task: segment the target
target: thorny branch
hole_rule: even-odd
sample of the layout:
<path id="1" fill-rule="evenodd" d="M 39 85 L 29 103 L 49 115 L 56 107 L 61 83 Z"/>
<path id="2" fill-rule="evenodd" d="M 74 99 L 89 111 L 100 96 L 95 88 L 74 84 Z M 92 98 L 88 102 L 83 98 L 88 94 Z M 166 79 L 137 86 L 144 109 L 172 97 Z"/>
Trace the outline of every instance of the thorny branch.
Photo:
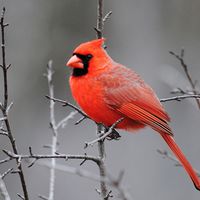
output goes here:
<path id="1" fill-rule="evenodd" d="M 30 147 L 29 149 L 29 154 L 20 154 L 22 155 L 16 154 L 15 153 L 5 150 L 2 151 L 8 156 L 8 157 L 5 162 L 7 162 L 13 159 L 21 160 L 24 159 L 34 159 L 35 162 L 34 163 L 35 165 L 36 160 L 45 159 L 50 159 L 54 158 L 67 160 L 74 159 L 86 160 L 96 162 L 94 163 L 99 164 L 100 160 L 98 157 L 86 155 L 79 155 L 65 154 L 61 154 L 57 153 L 54 155 L 35 154 L 34 154 L 31 149 Z"/>
<path id="2" fill-rule="evenodd" d="M 56 155 L 57 150 L 58 138 L 58 128 L 68 121 L 70 119 L 77 113 L 75 112 L 71 112 L 67 117 L 62 120 L 56 125 L 55 116 L 55 111 L 54 104 L 55 106 L 55 101 L 51 100 L 50 103 L 49 108 L 50 106 L 50 127 L 52 130 L 52 137 L 51 152 L 52 156 Z M 52 200 L 54 199 L 55 181 L 56 176 L 55 175 L 56 158 L 51 158 L 50 178 L 49 187 L 49 195 L 48 200 Z M 48 63 L 47 68 L 47 74 L 44 75 L 47 77 L 49 92 L 49 98 L 54 98 L 54 91 L 53 80 L 52 78 L 54 73 L 53 70 L 52 64 L 53 64 L 51 59 Z M 30 154 L 33 155 L 31 149 L 30 150 Z M 33 161 L 31 166 L 33 165 L 36 160 L 34 161 Z"/>
<path id="3" fill-rule="evenodd" d="M 172 51 L 168 52 L 172 55 L 179 60 L 181 65 L 183 68 L 187 78 L 192 88 L 193 92 L 194 95 L 198 95 L 198 93 L 196 89 L 196 86 L 195 81 L 193 81 L 188 69 L 188 65 L 186 64 L 184 60 L 184 56 L 185 52 L 183 48 L 181 51 L 181 54 L 179 55 Z M 200 108 L 200 101 L 197 97 L 196 100 L 196 102 L 198 106 L 199 110 Z"/>
<path id="4" fill-rule="evenodd" d="M 8 79 L 7 72 L 11 65 L 7 65 L 6 62 L 5 35 L 5 27 L 7 27 L 9 25 L 4 23 L 5 12 L 6 10 L 4 6 L 3 8 L 0 21 L 1 33 L 1 40 L 2 58 L 2 64 L 0 65 L 3 71 L 4 98 L 4 100 L 3 104 L 1 104 L 0 108 L 5 119 L 4 120 L 6 128 L 7 129 L 5 135 L 7 134 L 7 135 L 9 139 L 14 153 L 17 154 L 18 154 L 17 146 L 16 145 L 15 140 L 11 131 L 10 123 L 8 119 L 8 112 L 12 104 L 12 102 L 8 107 Z M 27 200 L 29 199 L 23 171 L 22 168 L 21 161 L 19 164 L 18 160 L 16 160 L 20 178 L 23 191 L 24 195 L 24 199 Z"/>
<path id="5" fill-rule="evenodd" d="M 57 170 L 73 174 L 95 181 L 99 182 L 103 180 L 104 182 L 114 188 L 116 188 L 119 193 L 121 199 L 124 200 L 130 200 L 132 199 L 126 188 L 123 187 L 122 184 L 121 184 L 124 172 L 123 171 L 119 173 L 119 175 L 117 179 L 115 179 L 108 175 L 106 177 L 102 177 L 87 171 L 82 169 L 78 169 L 73 167 L 68 166 L 59 164 L 57 164 L 55 168 Z M 40 162 L 39 164 L 43 166 L 45 166 L 49 168 L 51 167 L 51 164 L 48 162 Z M 109 191 L 106 197 L 104 198 L 105 200 L 112 196 L 111 193 L 113 191 Z"/>

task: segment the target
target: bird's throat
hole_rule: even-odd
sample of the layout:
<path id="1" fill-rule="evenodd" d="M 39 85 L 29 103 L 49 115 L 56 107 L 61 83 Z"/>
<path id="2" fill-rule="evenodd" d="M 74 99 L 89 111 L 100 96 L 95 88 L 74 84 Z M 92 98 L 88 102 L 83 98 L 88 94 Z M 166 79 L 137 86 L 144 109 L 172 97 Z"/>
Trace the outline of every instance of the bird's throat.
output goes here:
<path id="1" fill-rule="evenodd" d="M 82 69 L 78 68 L 74 68 L 72 74 L 72 76 L 77 77 L 86 75 L 88 72 L 88 68 L 83 67 L 85 68 Z"/>

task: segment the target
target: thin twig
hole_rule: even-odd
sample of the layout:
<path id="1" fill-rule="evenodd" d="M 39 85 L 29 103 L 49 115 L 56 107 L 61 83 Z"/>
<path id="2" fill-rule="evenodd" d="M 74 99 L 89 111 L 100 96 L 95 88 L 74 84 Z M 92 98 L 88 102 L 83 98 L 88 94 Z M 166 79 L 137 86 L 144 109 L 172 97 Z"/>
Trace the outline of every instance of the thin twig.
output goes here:
<path id="1" fill-rule="evenodd" d="M 9 160 L 22 158 L 20 159 L 38 159 L 36 160 L 43 159 L 50 159 L 54 158 L 61 159 L 69 160 L 72 159 L 76 159 L 92 161 L 98 164 L 99 164 L 100 160 L 98 157 L 86 155 L 80 155 L 64 154 L 47 155 L 41 154 L 20 154 L 22 155 L 15 154 L 12 152 L 5 150 L 2 151 L 9 157 L 6 159 L 4 159 L 8 161 Z"/>
<path id="2" fill-rule="evenodd" d="M 4 102 L 3 107 L 4 109 L 7 108 L 8 100 L 8 84 L 7 77 L 6 60 L 5 43 L 5 26 L 4 22 L 5 12 L 6 11 L 5 7 L 3 7 L 1 17 L 0 23 L 1 27 L 1 36 L 2 36 L 1 40 L 2 56 L 2 63 L 1 65 L 3 70 L 4 84 Z"/>
<path id="3" fill-rule="evenodd" d="M 3 179 L 10 173 L 12 172 L 13 168 L 10 168 L 2 174 L 1 177 Z"/>
<path id="4" fill-rule="evenodd" d="M 13 104 L 13 102 L 11 102 L 7 107 L 6 112 L 8 116 L 8 114 L 9 110 L 12 108 Z"/>
<path id="5" fill-rule="evenodd" d="M 88 118 L 84 116 L 78 120 L 75 124 L 76 125 L 80 124 L 80 123 L 86 119 Z"/>
<path id="6" fill-rule="evenodd" d="M 174 162 L 175 162 L 175 166 L 180 167 L 182 167 L 182 165 L 177 158 L 176 158 L 170 154 L 166 151 L 165 151 L 158 149 L 157 152 L 163 156 L 163 157 L 168 159 Z M 198 176 L 199 178 L 200 176 L 200 172 L 198 170 L 194 169 L 196 173 Z"/>
<path id="7" fill-rule="evenodd" d="M 193 92 L 196 96 L 198 93 L 196 89 L 195 81 L 193 81 L 188 69 L 188 67 L 184 60 L 184 55 L 185 53 L 183 48 L 181 51 L 181 54 L 179 55 L 172 51 L 168 52 L 172 55 L 179 60 L 181 65 L 183 68 L 187 78 L 193 90 Z M 199 110 L 200 108 L 200 100 L 196 98 L 196 102 L 198 106 Z"/>
<path id="8" fill-rule="evenodd" d="M 68 115 L 63 119 L 59 122 L 57 123 L 56 128 L 57 129 L 59 129 L 61 126 L 63 129 L 69 120 L 74 118 L 74 115 L 78 113 L 77 111 L 71 111 L 73 112 L 69 113 L 69 115 Z"/>
<path id="9" fill-rule="evenodd" d="M 1 164 L 5 163 L 10 161 L 11 159 L 9 156 L 8 158 L 1 160 L 0 163 Z"/>
<path id="10" fill-rule="evenodd" d="M 98 148 L 99 156 L 101 160 L 99 167 L 100 176 L 101 178 L 100 182 L 101 192 L 101 196 L 103 200 L 107 197 L 108 191 L 105 181 L 103 180 L 106 176 L 106 170 L 104 161 L 105 155 L 105 145 L 103 140 L 99 140 L 98 143 Z M 98 0 L 97 3 L 97 24 L 95 30 L 96 30 L 96 34 L 98 39 L 102 38 L 103 34 L 103 0 Z M 104 126 L 101 124 L 97 124 L 97 133 L 98 137 L 101 137 L 103 133 L 104 135 L 106 131 L 106 130 Z"/>
<path id="11" fill-rule="evenodd" d="M 1 66 L 3 70 L 4 91 L 4 101 L 3 105 L 0 106 L 2 111 L 3 117 L 7 119 L 3 120 L 5 121 L 5 125 L 7 130 L 8 137 L 10 141 L 13 151 L 16 154 L 18 154 L 17 146 L 16 145 L 15 140 L 12 134 L 10 124 L 8 118 L 8 112 L 11 106 L 8 106 L 8 84 L 7 71 L 9 67 L 6 64 L 6 60 L 5 41 L 5 27 L 9 25 L 7 24 L 5 24 L 4 21 L 5 12 L 6 10 L 4 6 L 3 8 L 0 21 L 1 33 L 1 39 L 2 57 L 2 62 Z M 21 163 L 18 162 L 18 160 L 16 160 L 19 172 L 19 174 L 23 191 L 25 200 L 29 200 L 28 193 L 25 180 L 24 175 L 22 168 Z M 12 105 L 12 104 L 13 103 L 9 104 Z"/>
<path id="12" fill-rule="evenodd" d="M 112 13 L 112 11 L 110 11 L 104 16 L 103 21 L 103 23 L 107 21 L 110 17 Z"/>
<path id="13" fill-rule="evenodd" d="M 54 101 L 50 101 L 50 106 L 49 104 L 50 110 L 50 121 L 52 132 L 53 133 L 52 136 L 51 153 L 52 155 L 56 155 L 58 138 L 58 134 L 56 126 L 55 117 L 54 105 L 55 103 Z M 48 199 L 51 200 L 55 199 L 54 198 L 55 182 L 55 177 L 56 179 L 55 173 L 56 159 L 52 157 L 51 162 L 50 174 L 49 189 L 49 195 Z M 49 92 L 49 96 L 52 98 L 54 98 L 54 87 L 52 82 L 53 72 L 52 61 L 51 59 L 48 63 L 47 68 L 47 77 Z"/>
<path id="14" fill-rule="evenodd" d="M 130 200 L 132 199 L 126 189 L 121 186 L 122 176 L 123 178 L 123 172 L 120 173 L 118 178 L 116 179 L 114 179 L 110 176 L 106 176 L 102 177 L 82 169 L 78 169 L 74 167 L 69 166 L 60 164 L 57 164 L 55 168 L 57 170 L 73 174 L 77 175 L 81 177 L 87 178 L 87 179 L 99 182 L 103 181 L 107 184 L 117 189 L 119 193 L 122 200 Z M 47 168 L 51 168 L 51 163 L 49 162 L 40 162 L 39 165 L 49 167 Z M 108 193 L 110 193 L 110 190 L 106 195 L 104 199 L 107 198 L 108 200 Z M 100 193 L 101 195 L 101 192 Z"/>
<path id="15" fill-rule="evenodd" d="M 102 34 L 103 28 L 103 0 L 98 0 L 97 7 L 97 23 L 96 30 L 98 30 L 97 33 L 97 37 L 98 39 L 102 38 L 103 32 Z"/>
<path id="16" fill-rule="evenodd" d="M 48 198 L 42 195 L 38 195 L 39 198 L 43 200 L 48 200 Z"/>
<path id="17" fill-rule="evenodd" d="M 48 83 L 49 92 L 49 96 L 46 96 L 50 99 L 51 99 L 49 107 L 50 107 L 50 126 L 52 130 L 53 135 L 52 136 L 51 153 L 53 156 L 56 155 L 58 143 L 58 128 L 65 125 L 69 119 L 73 118 L 77 111 L 74 111 L 69 114 L 69 115 L 62 120 L 56 125 L 55 116 L 55 100 L 51 100 L 54 99 L 54 93 L 53 76 L 54 72 L 53 71 L 52 61 L 51 59 L 48 63 L 47 68 L 47 73 L 46 75 Z M 55 195 L 55 191 L 54 193 L 55 187 L 55 177 L 56 179 L 55 173 L 56 159 L 52 157 L 51 162 L 52 167 L 50 170 L 50 174 L 49 191 L 49 195 L 48 200 L 53 200 Z M 29 167 L 33 166 L 38 159 L 34 159 L 29 166 Z M 33 155 L 31 152 L 30 155 Z"/>
<path id="18" fill-rule="evenodd" d="M 8 133 L 5 131 L 0 131 L 0 135 L 3 135 L 8 136 Z"/>
<path id="19" fill-rule="evenodd" d="M 20 199 L 25 200 L 25 199 L 21 194 L 17 193 L 17 195 Z"/>
<path id="20" fill-rule="evenodd" d="M 64 106 L 68 106 L 72 108 L 77 111 L 79 112 L 77 113 L 79 113 L 86 118 L 89 118 L 83 111 L 74 105 L 66 101 L 59 99 L 55 98 L 51 98 L 49 95 L 45 95 L 46 98 L 55 102 L 59 102 L 60 103 Z"/>
<path id="21" fill-rule="evenodd" d="M 183 95 L 177 96 L 166 98 L 160 99 L 160 102 L 164 102 L 176 100 L 177 101 L 179 101 L 183 99 L 190 98 L 196 98 L 196 99 L 200 98 L 200 94 L 190 94 L 192 95 L 189 94 L 187 95 Z"/>

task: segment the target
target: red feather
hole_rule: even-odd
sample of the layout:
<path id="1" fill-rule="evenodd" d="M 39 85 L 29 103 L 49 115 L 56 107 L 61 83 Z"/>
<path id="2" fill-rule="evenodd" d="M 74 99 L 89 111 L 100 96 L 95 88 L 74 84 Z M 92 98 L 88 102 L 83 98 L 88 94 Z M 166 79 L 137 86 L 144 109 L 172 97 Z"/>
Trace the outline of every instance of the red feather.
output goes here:
<path id="1" fill-rule="evenodd" d="M 173 134 L 168 124 L 170 119 L 151 87 L 146 84 L 138 74 L 122 65 L 114 62 L 102 47 L 104 39 L 98 39 L 82 44 L 75 49 L 73 57 L 68 61 L 67 65 L 75 69 L 79 67 L 77 75 L 75 72 L 70 78 L 70 85 L 73 96 L 82 109 L 95 121 L 102 123 L 107 126 L 110 126 L 123 116 L 125 119 L 117 125 L 117 128 L 123 129 L 131 131 L 145 127 L 147 124 L 149 126 L 160 134 L 183 166 L 194 183 L 195 187 L 200 191 L 200 180 L 192 167 L 176 143 L 173 138 Z"/>

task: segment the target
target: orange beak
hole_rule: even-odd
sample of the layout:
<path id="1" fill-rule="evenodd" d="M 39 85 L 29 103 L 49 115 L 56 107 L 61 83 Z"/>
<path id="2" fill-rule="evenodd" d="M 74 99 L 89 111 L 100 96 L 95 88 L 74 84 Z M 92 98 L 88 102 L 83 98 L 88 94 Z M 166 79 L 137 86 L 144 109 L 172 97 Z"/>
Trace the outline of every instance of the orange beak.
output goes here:
<path id="1" fill-rule="evenodd" d="M 67 66 L 75 68 L 78 68 L 83 69 L 84 68 L 84 64 L 83 64 L 82 60 L 75 55 L 73 55 L 68 61 L 66 65 Z"/>

